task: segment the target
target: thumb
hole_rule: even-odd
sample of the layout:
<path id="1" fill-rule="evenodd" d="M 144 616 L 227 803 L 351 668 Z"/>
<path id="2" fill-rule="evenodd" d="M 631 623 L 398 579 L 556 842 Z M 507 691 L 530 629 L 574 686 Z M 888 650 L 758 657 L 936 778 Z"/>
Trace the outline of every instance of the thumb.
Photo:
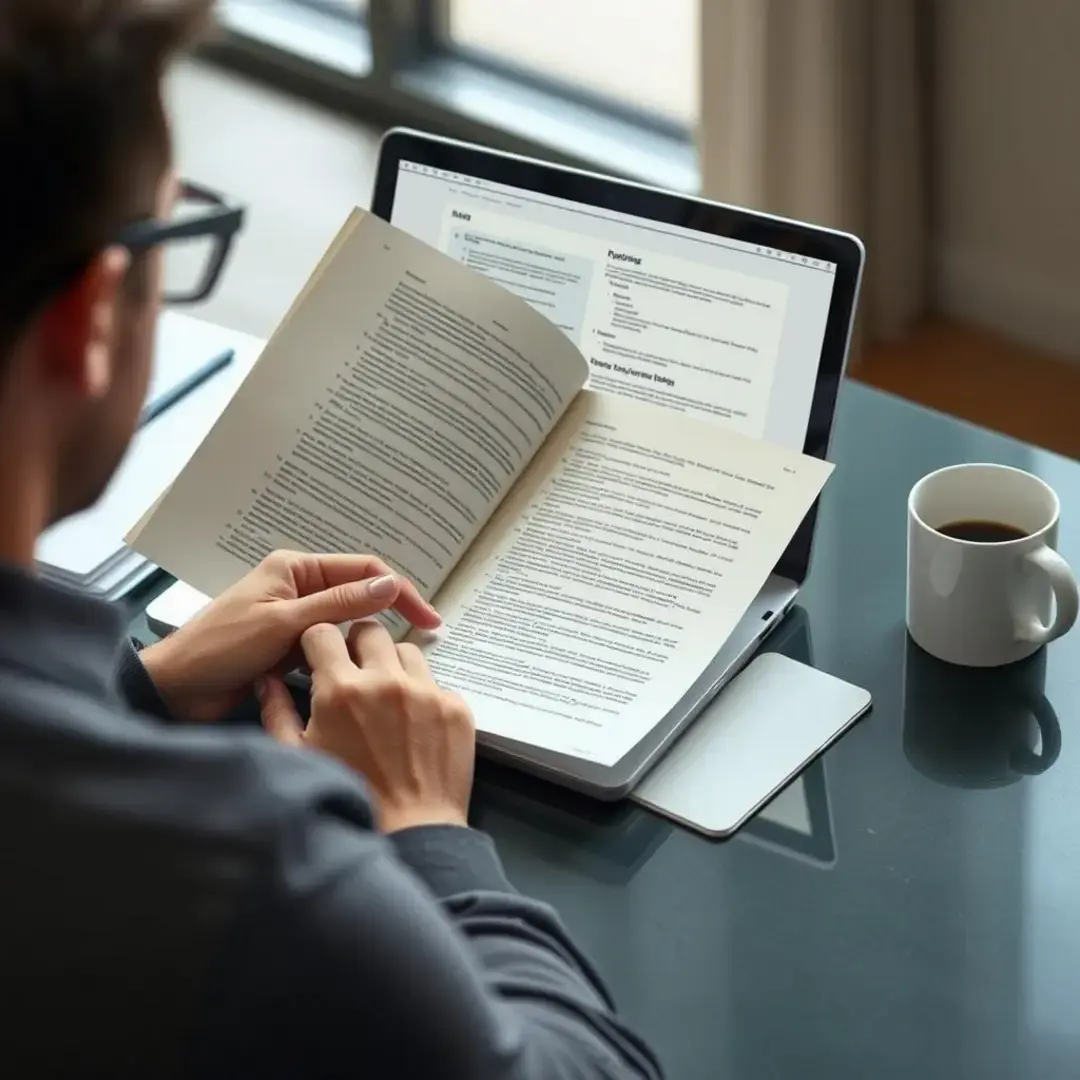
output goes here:
<path id="1" fill-rule="evenodd" d="M 287 686 L 279 676 L 269 674 L 256 682 L 255 691 L 260 709 L 260 715 L 264 729 L 276 740 L 286 745 L 299 747 L 303 744 L 303 725 Z"/>
<path id="2" fill-rule="evenodd" d="M 393 606 L 398 599 L 402 587 L 401 580 L 391 574 L 375 578 L 345 583 L 292 601 L 291 605 L 299 623 L 301 632 L 319 623 L 340 624 L 375 615 Z"/>

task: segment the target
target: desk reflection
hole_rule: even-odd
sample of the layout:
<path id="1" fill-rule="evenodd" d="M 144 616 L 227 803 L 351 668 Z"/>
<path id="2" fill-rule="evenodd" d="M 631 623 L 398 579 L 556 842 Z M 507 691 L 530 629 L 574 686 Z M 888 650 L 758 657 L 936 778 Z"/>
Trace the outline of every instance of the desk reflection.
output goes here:
<path id="1" fill-rule="evenodd" d="M 612 884 L 626 884 L 647 864 L 674 831 L 687 831 L 628 800 L 613 804 L 601 802 L 492 762 L 480 762 L 471 813 L 474 826 L 505 838 L 510 833 L 527 833 L 532 845 L 540 845 L 553 861 L 578 867 L 595 879 Z M 824 759 L 818 759 L 776 796 L 736 834 L 737 838 L 820 867 L 835 865 L 836 853 Z M 778 651 L 803 663 L 813 663 L 809 621 L 804 610 L 795 606 L 766 642 L 762 651 Z M 722 846 L 724 841 L 701 841 Z"/>
<path id="2" fill-rule="evenodd" d="M 961 788 L 994 788 L 1046 772 L 1057 760 L 1061 747 L 1061 733 L 1055 710 L 1045 696 L 1046 649 L 1019 663 L 991 669 L 964 668 L 944 663 L 927 654 L 907 636 L 904 657 L 903 738 L 905 757 L 920 773 L 940 783 Z"/>
<path id="3" fill-rule="evenodd" d="M 829 800 L 825 757 L 821 756 L 814 760 L 736 833 L 734 839 L 758 845 L 774 852 L 823 868 L 835 866 L 836 850 Z M 809 620 L 804 609 L 796 605 L 774 635 L 767 639 L 763 652 L 776 651 L 809 666 L 814 666 L 813 645 Z"/>

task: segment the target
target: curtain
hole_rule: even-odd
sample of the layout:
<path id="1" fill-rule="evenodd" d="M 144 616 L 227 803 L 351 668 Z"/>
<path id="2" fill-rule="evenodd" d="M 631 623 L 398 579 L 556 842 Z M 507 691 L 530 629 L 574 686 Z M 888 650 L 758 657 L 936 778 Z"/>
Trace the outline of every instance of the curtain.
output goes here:
<path id="1" fill-rule="evenodd" d="M 920 0 L 703 0 L 701 7 L 701 123 L 699 138 L 703 193 L 706 197 L 857 233 L 867 246 L 867 262 L 860 305 L 860 341 L 898 338 L 925 311 L 927 286 L 927 117 L 930 94 L 929 5 Z"/>

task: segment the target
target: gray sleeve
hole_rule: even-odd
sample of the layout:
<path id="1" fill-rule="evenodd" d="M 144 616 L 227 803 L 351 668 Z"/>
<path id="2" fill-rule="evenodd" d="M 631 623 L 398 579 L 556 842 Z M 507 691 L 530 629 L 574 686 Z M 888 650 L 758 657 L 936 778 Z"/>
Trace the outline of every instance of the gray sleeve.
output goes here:
<path id="1" fill-rule="evenodd" d="M 243 914 L 221 963 L 195 1049 L 194 1070 L 207 1075 L 385 1075 L 400 1080 L 651 1080 L 661 1074 L 646 1045 L 620 1024 L 598 979 L 548 907 L 517 895 L 506 881 L 489 838 L 470 830 L 447 827 L 410 830 L 389 842 L 350 821 L 348 807 L 336 807 L 306 825 L 286 842 L 289 856 L 260 884 L 250 910 Z"/>
<path id="2" fill-rule="evenodd" d="M 116 663 L 117 688 L 122 698 L 132 711 L 171 723 L 173 718 L 143 664 L 136 646 L 132 640 L 125 639 Z"/>

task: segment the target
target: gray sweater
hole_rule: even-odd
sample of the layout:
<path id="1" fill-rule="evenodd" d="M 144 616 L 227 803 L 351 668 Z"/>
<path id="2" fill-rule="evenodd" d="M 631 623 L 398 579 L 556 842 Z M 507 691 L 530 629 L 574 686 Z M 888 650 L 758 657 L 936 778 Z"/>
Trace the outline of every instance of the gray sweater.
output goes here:
<path id="1" fill-rule="evenodd" d="M 620 1025 L 600 981 L 549 907 L 516 894 L 505 878 L 489 838 L 469 829 L 422 827 L 385 838 L 374 831 L 371 805 L 358 778 L 329 759 L 280 747 L 257 731 L 173 725 L 124 633 L 121 613 L 0 566 L 0 985 L 4 985 L 0 1075 L 220 1076 L 238 1080 L 275 1076 L 514 1080 L 658 1077 L 658 1065 L 642 1042 Z"/>

